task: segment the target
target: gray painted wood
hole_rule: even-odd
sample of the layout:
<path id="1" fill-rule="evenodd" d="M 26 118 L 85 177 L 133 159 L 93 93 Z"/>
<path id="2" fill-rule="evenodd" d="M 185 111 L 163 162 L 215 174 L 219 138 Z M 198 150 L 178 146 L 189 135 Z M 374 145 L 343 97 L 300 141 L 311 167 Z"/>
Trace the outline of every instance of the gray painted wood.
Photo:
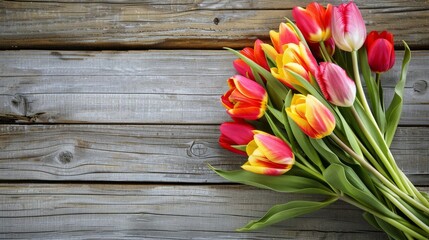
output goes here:
<path id="1" fill-rule="evenodd" d="M 112 1 L 108 0 L 100 1 L 70 1 L 0 1 L 0 48 L 5 49 L 35 48 L 80 49 L 84 48 L 113 49 L 124 48 L 128 49 L 145 48 L 220 48 L 225 46 L 238 47 L 250 45 L 255 38 L 268 39 L 268 30 L 277 29 L 280 21 L 284 21 L 284 17 L 291 17 L 291 7 L 298 5 L 303 6 L 312 1 L 215 1 L 211 0 L 199 1 L 170 1 L 166 4 L 155 1 Z M 358 1 L 367 26 L 368 31 L 373 30 L 381 31 L 387 29 L 395 34 L 397 44 L 402 45 L 401 40 L 405 40 L 413 46 L 421 48 L 429 45 L 429 23 L 427 19 L 429 5 L 428 1 L 388 0 L 374 1 L 370 0 Z M 344 1 L 337 0 L 333 1 L 321 1 L 338 4 Z"/>
<path id="2" fill-rule="evenodd" d="M 235 57 L 226 51 L 171 51 L 90 52 L 68 51 L 8 51 L 0 52 L 0 112 L 0 118 L 6 118 L 43 123 L 117 123 L 218 124 L 229 119 L 220 103 L 219 97 L 227 90 L 226 79 L 234 74 L 231 62 Z M 427 89 L 427 62 L 429 58 L 429 52 L 415 50 L 409 72 L 404 99 L 405 105 L 401 124 L 416 125 L 428 125 L 429 95 Z M 391 98 L 403 55 L 398 50 L 398 59 L 394 69 L 382 77 L 387 99 Z"/>
<path id="3" fill-rule="evenodd" d="M 217 142 L 220 134 L 217 126 L 193 125 L 86 125 L 1 125 L 0 130 L 0 180 L 59 180 L 100 181 L 173 182 L 214 183 L 226 182 L 209 169 L 208 164 L 227 170 L 239 169 L 246 159 L 220 148 Z M 417 184 L 424 185 L 428 184 L 429 165 L 427 158 L 429 151 L 427 145 L 429 141 L 429 127 L 403 127 L 398 130 L 394 143 L 391 148 L 396 160 L 405 173 Z"/>
<path id="4" fill-rule="evenodd" d="M 254 232 L 235 232 L 234 230 L 242 226 L 251 220 L 261 217 L 273 204 L 279 204 L 298 199 L 315 200 L 323 200 L 318 196 L 281 194 L 245 186 L 223 185 L 206 186 L 184 185 L 179 186 L 126 184 L 78 184 L 0 184 L 0 238 L 7 239 L 35 238 L 40 239 L 89 239 L 192 239 L 342 239 L 387 239 L 384 234 L 375 230 L 362 219 L 360 210 L 340 202 L 335 203 L 322 210 Z M 428 187 L 421 189 L 428 192 Z"/>

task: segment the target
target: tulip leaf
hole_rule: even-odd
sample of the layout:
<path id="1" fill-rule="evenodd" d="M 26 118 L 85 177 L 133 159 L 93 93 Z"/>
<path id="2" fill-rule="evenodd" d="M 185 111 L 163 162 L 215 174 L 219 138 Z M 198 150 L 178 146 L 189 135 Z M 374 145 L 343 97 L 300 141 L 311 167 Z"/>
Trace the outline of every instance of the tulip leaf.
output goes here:
<path id="1" fill-rule="evenodd" d="M 398 216 L 394 214 L 382 203 L 374 196 L 366 186 L 355 172 L 350 167 L 340 164 L 331 164 L 323 173 L 324 177 L 329 184 L 349 196 L 362 205 L 379 213 L 387 217 L 394 219 L 398 219 Z"/>
<path id="2" fill-rule="evenodd" d="M 407 74 L 408 66 L 410 62 L 411 58 L 411 52 L 409 46 L 404 41 L 405 51 L 403 61 L 402 63 L 401 76 L 399 81 L 395 87 L 395 94 L 386 112 L 386 116 L 387 122 L 385 138 L 387 145 L 390 146 L 396 131 L 400 118 L 402 112 L 403 102 L 403 95 Z"/>
<path id="3" fill-rule="evenodd" d="M 290 145 L 290 144 L 287 138 L 286 139 L 286 135 L 285 131 L 280 128 L 273 120 L 268 112 L 266 112 L 264 116 L 265 116 L 274 134 L 275 135 Z"/>
<path id="4" fill-rule="evenodd" d="M 263 87 L 264 87 L 265 90 L 266 88 L 266 87 L 263 80 L 262 79 L 258 73 L 254 68 L 251 68 L 251 70 L 256 82 L 258 83 Z"/>
<path id="5" fill-rule="evenodd" d="M 327 146 L 323 139 L 314 139 L 310 138 L 310 141 L 312 145 L 322 157 L 323 157 L 330 163 L 340 163 L 340 161 L 337 155 L 333 152 L 331 150 L 329 146 Z"/>
<path id="6" fill-rule="evenodd" d="M 246 152 L 246 149 L 247 145 L 231 145 L 232 148 L 233 146 L 233 148 L 241 151 Z"/>
<path id="7" fill-rule="evenodd" d="M 259 229 L 279 222 L 316 211 L 329 205 L 336 201 L 337 201 L 338 197 L 332 197 L 322 202 L 312 201 L 291 201 L 285 204 L 276 205 L 269 209 L 267 213 L 259 220 L 249 222 L 247 225 L 240 229 L 236 229 L 239 231 L 247 231 Z"/>
<path id="8" fill-rule="evenodd" d="M 288 118 L 289 124 L 291 128 L 291 130 L 298 144 L 307 157 L 321 170 L 323 171 L 324 167 L 322 162 L 316 150 L 312 146 L 308 136 L 304 133 L 294 121 L 289 117 Z"/>
<path id="9" fill-rule="evenodd" d="M 408 239 L 401 230 L 400 230 L 393 226 L 381 219 L 377 217 L 374 217 L 378 225 L 390 238 L 390 239 L 401 240 L 406 240 Z"/>
<path id="10" fill-rule="evenodd" d="M 286 111 L 286 107 L 289 107 L 291 104 L 292 95 L 292 91 L 289 91 L 284 101 L 284 106 L 282 109 L 282 113 L 284 121 L 283 120 L 284 126 L 284 127 L 288 136 L 289 141 L 290 139 L 291 146 L 295 153 L 297 146 L 297 144 L 294 138 L 289 121 L 290 121 L 287 115 Z"/>
<path id="11" fill-rule="evenodd" d="M 285 174 L 278 176 L 272 176 L 257 174 L 243 170 L 239 170 L 227 171 L 216 169 L 210 166 L 218 175 L 230 181 L 252 186 L 260 188 L 266 189 L 278 192 L 292 193 L 318 194 L 331 196 L 335 195 L 332 190 L 323 184 L 313 179 L 307 177 L 292 175 L 288 174 L 293 170 Z"/>
<path id="12" fill-rule="evenodd" d="M 350 127 L 347 122 L 341 114 L 337 114 L 342 124 L 345 137 L 346 137 L 348 142 L 349 142 L 350 146 L 353 150 L 356 153 L 361 156 L 363 156 L 362 151 L 356 139 L 356 137 L 353 131 Z M 338 109 L 337 110 L 338 112 Z"/>
<path id="13" fill-rule="evenodd" d="M 374 215 L 371 214 L 367 212 L 364 212 L 363 214 L 363 218 L 371 225 L 378 230 L 380 230 L 381 232 L 382 229 L 379 225 L 377 221 L 374 216 Z"/>

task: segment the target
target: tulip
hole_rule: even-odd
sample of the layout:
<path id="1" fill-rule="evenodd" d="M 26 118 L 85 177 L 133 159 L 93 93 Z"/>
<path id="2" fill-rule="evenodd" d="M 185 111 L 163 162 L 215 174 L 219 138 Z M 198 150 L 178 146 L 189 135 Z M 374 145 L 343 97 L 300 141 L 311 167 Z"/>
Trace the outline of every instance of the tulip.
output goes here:
<path id="1" fill-rule="evenodd" d="M 271 68 L 271 74 L 284 84 L 290 88 L 294 89 L 294 85 L 302 86 L 299 82 L 292 74 L 287 71 L 290 70 L 298 74 L 311 83 L 312 79 L 311 76 L 314 76 L 317 70 L 317 63 L 311 52 L 304 44 L 300 42 L 299 45 L 291 43 L 284 45 L 284 50 L 283 54 L 278 54 L 276 58 L 276 67 Z"/>
<path id="2" fill-rule="evenodd" d="M 277 137 L 261 131 L 255 130 L 254 133 L 253 140 L 247 144 L 246 151 L 248 156 L 248 160 L 242 167 L 244 170 L 259 174 L 270 175 L 279 175 L 283 174 L 292 168 L 292 166 L 295 162 L 294 155 L 289 145 Z"/>
<path id="3" fill-rule="evenodd" d="M 364 43 L 366 35 L 366 30 L 364 21 L 360 12 L 358 8 L 354 2 L 348 2 L 350 3 L 338 5 L 340 6 L 334 8 L 332 14 L 331 27 L 332 35 L 337 46 L 341 49 L 345 51 L 350 52 L 355 51 L 362 47 Z"/>
<path id="4" fill-rule="evenodd" d="M 320 4 L 316 2 L 313 2 L 307 5 L 306 9 L 299 7 L 294 7 L 292 13 L 295 20 L 297 26 L 301 31 L 305 39 L 309 42 L 318 43 L 326 40 L 330 38 L 331 34 L 331 23 L 332 5 L 328 4 L 326 9 Z"/>
<path id="5" fill-rule="evenodd" d="M 279 27 L 279 32 L 272 30 L 269 32 L 271 40 L 272 43 L 275 49 L 278 53 L 283 53 L 283 46 L 286 44 L 291 43 L 298 44 L 299 40 L 298 36 L 296 32 L 290 23 L 281 23 Z"/>
<path id="6" fill-rule="evenodd" d="M 240 118 L 250 120 L 257 120 L 263 116 L 267 107 L 268 95 L 264 88 L 254 81 L 240 75 L 236 75 L 228 79 L 229 91 L 226 92 L 221 98 L 222 103 L 227 110 L 227 113 L 232 117 L 236 118 Z"/>
<path id="7" fill-rule="evenodd" d="M 287 115 L 296 123 L 305 134 L 312 138 L 318 139 L 322 138 L 331 134 L 335 127 L 335 119 L 333 115 L 329 109 L 321 103 L 318 99 L 311 95 L 305 96 L 301 94 L 295 94 L 292 99 L 291 106 L 286 108 Z"/>
<path id="8" fill-rule="evenodd" d="M 353 80 L 350 79 L 344 69 L 337 65 L 333 63 L 327 62 L 322 62 L 319 66 L 319 71 L 318 71 L 316 79 L 323 94 L 328 101 L 333 104 L 338 106 L 347 107 L 352 106 L 355 99 L 356 93 L 356 86 Z"/>
<path id="9" fill-rule="evenodd" d="M 233 147 L 239 145 L 247 145 L 253 138 L 254 133 L 252 131 L 256 129 L 251 125 L 243 121 L 244 122 L 226 122 L 221 124 L 220 129 L 221 135 L 219 139 L 219 144 L 224 148 L 228 150 L 239 154 L 246 155 L 246 152 Z"/>
<path id="10" fill-rule="evenodd" d="M 387 71 L 392 68 L 395 62 L 395 54 L 394 47 L 393 36 L 390 32 L 384 31 L 379 34 L 375 31 L 373 31 L 368 34 L 365 44 L 367 50 L 368 56 L 368 63 L 370 67 L 373 72 L 377 72 L 379 73 Z"/>
<path id="11" fill-rule="evenodd" d="M 240 53 L 264 68 L 269 71 L 269 67 L 266 59 L 264 51 L 262 49 L 261 45 L 264 44 L 261 40 L 257 39 L 254 44 L 254 48 L 247 47 L 240 51 Z M 236 70 L 240 75 L 245 76 L 255 81 L 255 77 L 253 75 L 251 68 L 241 59 L 237 59 L 233 61 L 233 65 Z"/>

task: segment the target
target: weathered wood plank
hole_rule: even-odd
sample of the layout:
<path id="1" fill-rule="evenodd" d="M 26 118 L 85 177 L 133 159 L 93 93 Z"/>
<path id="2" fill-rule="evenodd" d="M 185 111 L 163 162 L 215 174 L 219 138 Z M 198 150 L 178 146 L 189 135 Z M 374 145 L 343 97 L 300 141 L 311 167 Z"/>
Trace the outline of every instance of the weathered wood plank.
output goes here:
<path id="1" fill-rule="evenodd" d="M 208 164 L 224 169 L 239 169 L 241 164 L 245 163 L 245 158 L 221 149 L 217 143 L 220 133 L 217 126 L 210 126 L 198 125 L 192 126 L 114 125 L 1 125 L 0 130 L 0 180 L 46 180 L 59 181 L 63 180 L 106 181 L 191 182 L 197 183 L 206 182 L 214 183 L 226 182 L 209 169 Z M 429 153 L 427 145 L 429 141 L 429 128 L 423 127 L 408 127 L 399 129 L 391 149 L 398 163 L 403 170 L 416 184 L 427 185 L 429 174 L 429 164 L 427 160 Z"/>
<path id="2" fill-rule="evenodd" d="M 261 217 L 273 205 L 297 199 L 315 200 L 321 198 L 314 196 L 283 194 L 242 186 L 220 185 L 200 186 L 125 185 L 83 184 L 0 184 L 0 237 L 6 239 L 56 239 L 61 238 L 74 239 L 78 238 L 141 239 L 354 239 L 387 239 L 384 234 L 375 230 L 362 219 L 360 210 L 340 202 L 334 204 L 315 213 L 307 215 L 254 232 L 235 232 L 234 229 L 241 227 L 249 221 Z M 422 190 L 429 191 L 428 187 Z"/>
<path id="3" fill-rule="evenodd" d="M 227 90 L 226 79 L 234 73 L 231 62 L 235 58 L 227 51 L 137 51 L 123 52 L 109 51 L 105 52 L 49 51 L 2 51 L 0 57 L 0 113 L 3 118 L 8 114 L 26 120 L 30 119 L 37 122 L 63 123 L 78 122 L 113 123 L 178 123 L 217 124 L 229 119 L 219 101 L 219 97 Z M 401 124 L 428 125 L 429 107 L 429 94 L 427 90 L 427 68 L 426 63 L 429 59 L 429 51 L 414 51 L 405 92 L 405 106 Z M 382 81 L 386 88 L 385 92 L 388 99 L 392 95 L 394 85 L 398 77 L 402 54 L 398 51 L 398 60 L 393 71 L 384 76 Z"/>
<path id="4" fill-rule="evenodd" d="M 291 18 L 291 8 L 298 5 L 305 6 L 311 0 L 301 1 L 215 1 L 211 0 L 199 1 L 170 1 L 166 4 L 155 1 L 88 1 L 68 1 L 0 1 L 0 49 L 40 48 L 74 49 L 91 48 L 103 49 L 170 48 L 220 48 L 224 46 L 239 47 L 250 45 L 255 38 L 268 39 L 268 30 L 278 28 L 279 21 L 284 21 L 285 16 Z M 428 1 L 386 0 L 375 1 L 365 0 L 357 2 L 367 23 L 368 30 L 389 30 L 396 35 L 396 45 L 402 45 L 401 40 L 405 40 L 412 46 L 422 48 L 429 47 L 429 22 L 427 16 L 429 12 L 429 5 Z M 321 1 L 338 4 L 344 1 Z"/>

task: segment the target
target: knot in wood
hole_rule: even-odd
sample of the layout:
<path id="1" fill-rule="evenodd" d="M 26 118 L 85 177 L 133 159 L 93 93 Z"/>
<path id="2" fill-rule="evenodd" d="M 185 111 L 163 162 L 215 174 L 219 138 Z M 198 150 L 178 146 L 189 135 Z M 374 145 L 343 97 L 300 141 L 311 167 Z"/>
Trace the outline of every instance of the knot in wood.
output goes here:
<path id="1" fill-rule="evenodd" d="M 195 156 L 199 157 L 203 156 L 207 153 L 208 149 L 203 143 L 195 142 L 193 142 L 189 149 L 188 154 L 190 156 Z"/>
<path id="2" fill-rule="evenodd" d="M 61 163 L 65 164 L 70 163 L 73 158 L 73 154 L 71 152 L 67 151 L 63 151 L 59 153 L 58 158 Z"/>
<path id="3" fill-rule="evenodd" d="M 216 25 L 218 25 L 220 21 L 219 18 L 215 17 L 213 20 L 213 23 Z"/>
<path id="4" fill-rule="evenodd" d="M 427 83 L 425 80 L 420 80 L 415 82 L 413 88 L 415 93 L 416 92 L 421 94 L 426 92 L 428 84 Z"/>

